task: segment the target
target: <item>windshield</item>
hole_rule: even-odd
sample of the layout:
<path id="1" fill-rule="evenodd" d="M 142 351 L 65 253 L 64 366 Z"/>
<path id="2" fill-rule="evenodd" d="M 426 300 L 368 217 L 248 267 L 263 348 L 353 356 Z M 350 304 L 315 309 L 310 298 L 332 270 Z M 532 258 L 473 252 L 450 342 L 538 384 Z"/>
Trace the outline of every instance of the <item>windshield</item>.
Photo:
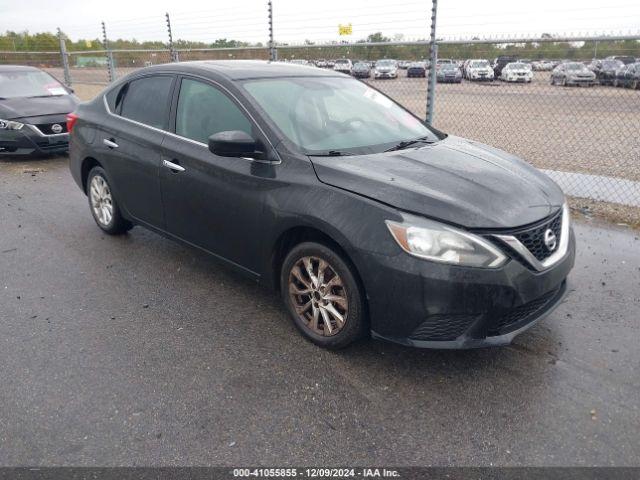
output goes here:
<path id="1" fill-rule="evenodd" d="M 578 63 L 569 63 L 564 67 L 568 70 L 583 70 L 587 68 L 582 64 Z"/>
<path id="2" fill-rule="evenodd" d="M 345 153 L 362 154 L 381 152 L 400 142 L 425 137 L 431 142 L 440 139 L 424 123 L 382 94 L 359 81 L 347 78 L 308 77 L 304 78 L 279 78 L 244 81 L 244 88 L 288 139 L 310 155 L 325 155 Z"/>
<path id="3" fill-rule="evenodd" d="M 444 64 L 441 66 L 441 70 L 449 70 L 454 71 L 452 70 L 457 70 L 457 66 L 453 64 Z"/>
<path id="4" fill-rule="evenodd" d="M 348 64 L 349 62 L 349 60 L 347 59 L 339 59 L 334 61 L 335 64 Z"/>
<path id="5" fill-rule="evenodd" d="M 621 61 L 617 60 L 609 60 L 607 61 L 603 61 L 602 64 L 603 68 L 610 69 L 617 69 L 624 65 Z"/>
<path id="6" fill-rule="evenodd" d="M 369 65 L 365 63 L 361 62 L 359 62 L 354 65 L 355 70 L 356 69 L 368 69 L 369 67 Z"/>
<path id="7" fill-rule="evenodd" d="M 528 70 L 526 69 L 531 69 L 531 67 L 529 64 L 521 63 L 511 63 L 506 66 L 507 69 L 523 69 Z"/>
<path id="8" fill-rule="evenodd" d="M 471 62 L 471 67 L 478 68 L 482 68 L 489 67 L 489 62 L 485 60 L 480 60 L 482 61 L 475 61 Z"/>
<path id="9" fill-rule="evenodd" d="M 5 98 L 12 98 L 68 95 L 67 90 L 56 80 L 48 74 L 42 71 L 34 70 L 32 71 L 26 70 L 20 71 L 8 71 L 0 72 L 0 97 Z"/>
<path id="10" fill-rule="evenodd" d="M 391 67 L 396 65 L 396 61 L 394 60 L 378 60 L 375 65 L 378 67 Z"/>

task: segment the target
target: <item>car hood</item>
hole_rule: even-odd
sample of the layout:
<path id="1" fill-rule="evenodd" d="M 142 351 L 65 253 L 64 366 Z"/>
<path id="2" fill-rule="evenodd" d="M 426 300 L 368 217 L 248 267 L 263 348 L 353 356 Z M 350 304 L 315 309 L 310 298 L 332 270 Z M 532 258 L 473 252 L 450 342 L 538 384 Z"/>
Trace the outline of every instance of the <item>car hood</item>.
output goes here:
<path id="1" fill-rule="evenodd" d="M 533 167 L 514 156 L 489 146 L 456 137 L 450 137 L 437 143 L 421 148 L 358 156 L 330 157 L 311 157 L 318 178 L 323 183 L 371 198 L 402 210 L 470 228 L 503 229 L 516 227 L 532 223 L 548 216 L 559 208 L 564 200 L 564 195 L 554 182 Z"/>
<path id="2" fill-rule="evenodd" d="M 18 119 L 37 116 L 60 114 L 66 114 L 71 112 L 75 109 L 79 102 L 74 95 L 63 95 L 61 96 L 53 96 L 34 98 L 13 98 L 0 100 L 0 118 L 9 119 Z"/>

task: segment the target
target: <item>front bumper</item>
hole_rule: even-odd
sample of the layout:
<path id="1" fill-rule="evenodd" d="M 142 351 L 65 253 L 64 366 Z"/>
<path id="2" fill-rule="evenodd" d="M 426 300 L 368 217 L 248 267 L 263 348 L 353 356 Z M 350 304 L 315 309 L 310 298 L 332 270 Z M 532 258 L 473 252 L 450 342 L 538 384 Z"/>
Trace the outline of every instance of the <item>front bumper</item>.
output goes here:
<path id="1" fill-rule="evenodd" d="M 566 80 L 567 85 L 585 85 L 589 86 L 594 85 L 596 81 L 595 78 L 577 78 L 567 77 L 567 82 Z"/>
<path id="2" fill-rule="evenodd" d="M 69 137 L 68 133 L 64 133 L 47 135 L 34 125 L 29 124 L 25 124 L 23 128 L 19 130 L 0 130 L 0 156 L 7 155 L 26 155 L 43 154 L 60 153 L 68 150 L 69 141 Z"/>
<path id="3" fill-rule="evenodd" d="M 365 282 L 373 337 L 415 347 L 451 349 L 474 348 L 509 344 L 514 337 L 532 326 L 551 312 L 563 299 L 567 290 L 567 277 L 575 260 L 575 237 L 571 230 L 568 250 L 564 257 L 553 266 L 541 272 L 535 271 L 514 258 L 498 269 L 465 268 L 419 260 L 404 253 L 391 257 L 368 253 L 364 259 L 362 277 Z"/>
<path id="4" fill-rule="evenodd" d="M 462 80 L 461 76 L 456 77 L 450 76 L 436 76 L 437 82 L 444 83 L 460 83 L 463 81 Z"/>
<path id="5" fill-rule="evenodd" d="M 391 79 L 395 79 L 397 76 L 397 72 L 376 72 L 378 71 L 374 72 L 374 77 L 378 79 L 388 78 Z"/>

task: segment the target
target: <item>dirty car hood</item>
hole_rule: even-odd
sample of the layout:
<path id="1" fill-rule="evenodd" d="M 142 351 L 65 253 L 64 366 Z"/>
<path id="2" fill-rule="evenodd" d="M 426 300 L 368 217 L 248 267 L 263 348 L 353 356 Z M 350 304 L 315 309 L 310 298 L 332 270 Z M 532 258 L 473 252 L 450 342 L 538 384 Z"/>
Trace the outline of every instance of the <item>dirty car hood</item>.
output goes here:
<path id="1" fill-rule="evenodd" d="M 402 210 L 470 228 L 500 229 L 521 226 L 535 222 L 555 212 L 563 203 L 564 195 L 557 185 L 545 175 L 516 157 L 489 146 L 456 137 L 450 137 L 437 143 L 421 148 L 358 156 L 330 157 L 310 157 L 321 182 L 371 198 Z"/>
<path id="2" fill-rule="evenodd" d="M 0 118 L 9 119 L 16 119 L 57 114 L 66 114 L 71 112 L 75 109 L 79 102 L 74 95 L 63 95 L 59 96 L 52 96 L 33 98 L 11 98 L 0 101 Z"/>

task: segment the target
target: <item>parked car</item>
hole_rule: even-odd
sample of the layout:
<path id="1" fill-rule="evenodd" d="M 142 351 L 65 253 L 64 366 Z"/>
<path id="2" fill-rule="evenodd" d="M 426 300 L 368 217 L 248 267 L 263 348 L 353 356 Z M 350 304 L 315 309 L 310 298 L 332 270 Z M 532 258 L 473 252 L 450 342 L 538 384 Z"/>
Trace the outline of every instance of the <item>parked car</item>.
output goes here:
<path id="1" fill-rule="evenodd" d="M 455 63 L 445 63 L 440 65 L 440 67 L 436 72 L 436 78 L 437 82 L 444 83 L 462 83 L 462 74 L 460 70 Z"/>
<path id="2" fill-rule="evenodd" d="M 426 66 L 424 62 L 413 62 L 408 65 L 407 71 L 407 77 L 426 77 Z"/>
<path id="3" fill-rule="evenodd" d="M 398 68 L 405 70 L 407 70 L 411 62 L 410 62 L 406 60 L 402 60 L 398 62 Z"/>
<path id="4" fill-rule="evenodd" d="M 357 80 L 322 69 L 256 61 L 211 61 L 171 63 L 140 69 L 116 81 L 93 100 L 80 105 L 68 118 L 71 135 L 69 165 L 74 181 L 87 196 L 89 209 L 99 229 L 114 236 L 140 225 L 211 254 L 214 258 L 252 279 L 277 289 L 296 327 L 311 341 L 326 348 L 341 348 L 366 335 L 417 347 L 458 348 L 504 345 L 553 310 L 568 291 L 566 279 L 575 261 L 575 239 L 564 194 L 552 180 L 526 162 L 492 147 L 439 132 L 388 97 Z M 106 256 L 111 248 L 107 242 L 101 246 Z"/>
<path id="5" fill-rule="evenodd" d="M 290 60 L 290 63 L 298 65 L 308 66 L 311 65 L 309 61 L 305 59 L 294 59 Z"/>
<path id="6" fill-rule="evenodd" d="M 34 67 L 14 65 L 0 65 L 0 155 L 27 155 L 65 152 L 68 148 L 68 136 L 66 124 L 66 115 L 75 109 L 79 102 L 71 89 L 65 86 L 48 73 Z"/>
<path id="7" fill-rule="evenodd" d="M 628 87 L 634 89 L 640 89 L 640 63 L 633 63 L 624 66 L 617 71 L 616 76 L 614 80 L 614 86 L 619 87 L 617 86 Z"/>
<path id="8" fill-rule="evenodd" d="M 334 65 L 333 69 L 336 71 L 344 73 L 350 74 L 353 67 L 352 61 L 348 59 L 337 59 L 334 61 Z"/>
<path id="9" fill-rule="evenodd" d="M 472 60 L 467 64 L 466 73 L 466 78 L 472 81 L 490 81 L 494 79 L 494 72 L 488 60 L 476 59 L 477 60 Z"/>
<path id="10" fill-rule="evenodd" d="M 531 65 L 525 63 L 517 62 L 509 63 L 502 68 L 501 73 L 500 79 L 507 82 L 518 82 L 531 83 L 533 77 L 533 73 Z"/>
<path id="11" fill-rule="evenodd" d="M 546 60 L 541 60 L 537 62 L 533 62 L 532 66 L 534 71 L 550 71 L 554 68 L 554 64 L 552 61 Z"/>
<path id="12" fill-rule="evenodd" d="M 573 86 L 578 85 L 593 86 L 596 82 L 596 74 L 587 68 L 583 63 L 575 62 L 561 64 L 553 70 L 550 76 L 550 81 L 551 85 Z"/>
<path id="13" fill-rule="evenodd" d="M 368 62 L 356 62 L 353 67 L 351 72 L 354 77 L 359 78 L 370 78 L 371 74 L 371 70 L 369 66 Z"/>
<path id="14" fill-rule="evenodd" d="M 374 74 L 374 79 L 381 79 L 386 78 L 393 79 L 397 78 L 398 72 L 398 63 L 396 60 L 388 59 L 379 60 L 375 63 Z"/>
<path id="15" fill-rule="evenodd" d="M 613 85 L 616 75 L 616 71 L 625 65 L 619 60 L 606 60 L 595 60 L 590 64 L 589 68 L 596 76 L 597 81 L 603 85 Z"/>
<path id="16" fill-rule="evenodd" d="M 504 55 L 502 56 L 498 56 L 494 61 L 493 66 L 494 74 L 494 78 L 501 78 L 502 70 L 507 64 L 512 63 L 517 61 L 517 57 L 512 56 L 508 55 Z"/>
<path id="17" fill-rule="evenodd" d="M 618 60 L 622 62 L 622 63 L 626 65 L 637 62 L 636 61 L 636 59 L 632 56 L 609 56 L 605 59 L 610 60 Z"/>
<path id="18" fill-rule="evenodd" d="M 324 59 L 319 59 L 315 61 L 315 65 L 320 68 L 328 68 L 328 65 L 326 60 Z"/>
<path id="19" fill-rule="evenodd" d="M 335 63 L 333 60 L 327 60 L 326 63 L 327 64 L 326 68 L 333 69 L 334 69 Z"/>
<path id="20" fill-rule="evenodd" d="M 437 59 L 436 62 L 436 70 L 438 70 L 444 65 L 453 65 L 457 67 L 457 66 L 452 59 L 449 59 L 443 58 L 441 59 Z"/>

